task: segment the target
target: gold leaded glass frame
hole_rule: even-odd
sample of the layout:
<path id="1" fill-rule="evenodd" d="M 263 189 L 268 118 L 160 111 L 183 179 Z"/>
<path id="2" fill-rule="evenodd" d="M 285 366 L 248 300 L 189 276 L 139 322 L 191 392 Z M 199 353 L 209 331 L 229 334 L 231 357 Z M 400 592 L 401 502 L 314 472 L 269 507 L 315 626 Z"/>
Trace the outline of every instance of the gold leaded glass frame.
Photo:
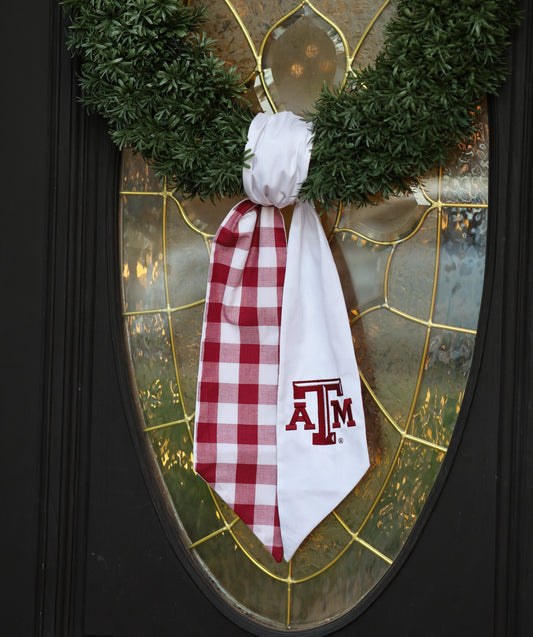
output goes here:
<path id="1" fill-rule="evenodd" d="M 213 205 L 197 200 L 188 201 L 156 180 L 142 160 L 124 152 L 121 195 L 123 310 L 134 383 L 137 388 L 142 436 L 179 534 L 191 556 L 226 601 L 259 624 L 278 629 L 304 629 L 321 626 L 346 614 L 381 580 L 400 553 L 426 501 L 447 452 L 464 394 L 473 351 L 483 278 L 487 201 L 487 123 L 481 116 L 478 137 L 460 151 L 456 164 L 424 177 L 414 196 L 366 209 L 343 208 L 322 217 L 345 288 L 363 389 L 372 469 L 351 495 L 312 533 L 290 563 L 276 564 L 247 528 L 192 470 L 192 445 L 196 373 L 210 244 L 220 221 L 233 204 L 230 200 Z M 260 85 L 272 108 L 276 107 L 261 65 L 271 34 L 299 16 L 315 15 L 338 34 L 346 53 L 345 77 L 359 62 L 369 41 L 388 18 L 391 3 L 366 2 L 374 8 L 352 49 L 343 30 L 325 11 L 334 2 L 321 2 L 321 12 L 311 2 L 278 1 L 280 11 L 291 5 L 267 30 L 258 48 L 245 20 L 255 3 L 220 0 L 212 8 L 232 14 L 256 65 L 246 79 L 248 86 Z M 329 592 L 327 608 L 322 608 L 325 591 Z M 464 273 L 454 278 L 450 273 L 455 269 Z"/>

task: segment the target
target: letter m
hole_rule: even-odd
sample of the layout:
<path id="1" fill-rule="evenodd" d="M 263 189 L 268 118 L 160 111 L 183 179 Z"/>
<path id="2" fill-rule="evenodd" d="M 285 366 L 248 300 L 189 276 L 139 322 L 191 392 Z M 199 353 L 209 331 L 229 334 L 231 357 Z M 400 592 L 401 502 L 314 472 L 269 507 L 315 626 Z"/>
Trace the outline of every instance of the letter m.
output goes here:
<path id="1" fill-rule="evenodd" d="M 340 428 L 341 424 L 341 421 L 349 427 L 355 426 L 355 422 L 353 418 L 352 409 L 351 407 L 352 403 L 352 398 L 346 398 L 343 403 L 342 409 L 339 400 L 332 400 L 331 405 L 333 409 L 333 419 L 332 428 Z"/>

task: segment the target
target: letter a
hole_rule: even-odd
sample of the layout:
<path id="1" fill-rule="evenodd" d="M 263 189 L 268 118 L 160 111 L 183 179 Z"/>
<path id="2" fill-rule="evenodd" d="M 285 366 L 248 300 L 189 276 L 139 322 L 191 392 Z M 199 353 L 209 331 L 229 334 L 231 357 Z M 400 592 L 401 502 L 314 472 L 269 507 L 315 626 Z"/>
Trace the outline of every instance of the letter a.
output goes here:
<path id="1" fill-rule="evenodd" d="M 294 411 L 289 425 L 286 426 L 286 430 L 297 430 L 297 422 L 305 422 L 304 429 L 315 429 L 315 425 L 311 421 L 307 413 L 306 408 L 306 402 L 294 402 Z"/>

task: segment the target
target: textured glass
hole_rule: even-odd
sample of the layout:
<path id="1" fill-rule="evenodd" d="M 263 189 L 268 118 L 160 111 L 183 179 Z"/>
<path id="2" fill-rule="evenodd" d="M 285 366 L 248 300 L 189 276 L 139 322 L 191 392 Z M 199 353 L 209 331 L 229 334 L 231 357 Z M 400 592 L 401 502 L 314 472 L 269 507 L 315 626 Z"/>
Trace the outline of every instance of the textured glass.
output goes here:
<path id="1" fill-rule="evenodd" d="M 416 230 L 428 207 L 428 202 L 421 198 L 421 206 L 414 196 L 391 198 L 375 205 L 363 208 L 350 206 L 343 207 L 339 227 L 346 227 L 375 242 L 389 242 L 410 236 Z"/>
<path id="2" fill-rule="evenodd" d="M 289 568 L 286 562 L 277 563 L 273 559 L 271 555 L 253 533 L 251 533 L 249 527 L 239 520 L 232 529 L 236 541 L 239 546 L 244 547 L 249 558 L 256 563 L 258 567 L 264 569 L 269 576 L 281 579 L 285 581 L 289 574 Z"/>
<path id="3" fill-rule="evenodd" d="M 253 49 L 235 51 L 235 47 L 226 51 L 222 41 L 218 41 L 216 49 L 225 60 L 238 68 L 248 68 L 251 61 L 255 62 L 255 57 L 250 54 L 259 51 L 265 36 L 274 24 L 281 20 L 297 7 L 299 3 L 292 0 L 234 0 L 230 3 L 226 0 L 210 0 L 204 4 L 208 6 L 211 19 L 206 25 L 206 31 L 211 37 L 215 37 L 217 30 L 223 30 L 217 23 L 222 21 L 227 30 L 236 33 L 228 38 L 241 37 L 241 33 L 248 38 Z M 242 26 L 239 30 L 234 27 L 237 20 L 241 22 Z M 248 73 L 242 73 L 243 78 L 247 77 Z"/>
<path id="4" fill-rule="evenodd" d="M 477 326 L 478 310 L 480 305 L 484 272 L 484 258 L 486 239 L 487 217 L 485 208 L 449 208 L 442 213 L 442 241 L 434 318 L 436 322 L 474 330 Z"/>
<path id="5" fill-rule="evenodd" d="M 385 482 L 388 474 L 395 461 L 395 455 L 401 441 L 401 434 L 388 422 L 383 413 L 372 399 L 367 390 L 363 389 L 363 396 L 370 461 L 371 465 L 370 469 L 351 494 L 337 507 L 336 512 L 343 522 L 352 533 L 357 533 L 369 513 Z"/>
<path id="6" fill-rule="evenodd" d="M 224 532 L 197 546 L 195 550 L 202 561 L 210 566 L 211 572 L 226 594 L 239 601 L 246 600 L 246 608 L 260 618 L 268 618 L 268 623 L 275 627 L 282 628 L 286 625 L 287 613 L 287 583 L 282 579 L 272 575 L 267 575 L 259 568 L 255 564 L 239 546 L 231 532 Z"/>
<path id="7" fill-rule="evenodd" d="M 128 151 L 123 154 L 122 161 L 121 186 L 122 191 L 126 192 L 131 191 L 136 193 L 141 192 L 159 192 L 161 185 L 161 181 L 155 176 L 141 156 Z"/>
<path id="8" fill-rule="evenodd" d="M 146 197 L 122 195 L 122 206 L 123 216 L 122 220 L 123 232 L 122 236 L 123 250 L 122 254 L 123 276 L 123 288 L 124 304 L 126 311 L 140 311 L 165 306 L 162 223 L 163 201 L 161 197 L 155 196 Z"/>
<path id="9" fill-rule="evenodd" d="M 385 300 L 385 293 L 384 282 L 391 251 L 389 246 L 376 245 L 350 232 L 336 232 L 330 242 L 333 254 L 341 279 L 346 303 L 348 308 L 364 308 L 376 306 L 383 304 Z M 351 275 L 357 273 L 356 277 Z"/>
<path id="10" fill-rule="evenodd" d="M 422 379 L 411 423 L 411 432 L 418 437 L 441 446 L 448 446 L 463 398 L 473 353 L 475 339 L 472 334 L 448 330 L 435 329 L 431 330 Z"/>
<path id="11" fill-rule="evenodd" d="M 427 274 L 435 271 L 438 214 L 437 210 L 429 210 L 418 230 L 408 241 L 404 241 L 395 245 L 391 261 L 391 267 L 388 279 L 387 297 L 391 307 L 398 311 L 426 322 L 430 318 L 434 277 Z"/>
<path id="12" fill-rule="evenodd" d="M 144 417 L 146 427 L 152 427 L 177 420 L 183 417 L 183 409 L 174 367 L 173 350 L 169 332 L 168 317 L 158 312 L 144 315 L 128 316 L 126 322 L 130 354 L 133 365 L 139 400 Z"/>
<path id="13" fill-rule="evenodd" d="M 407 440 L 400 445 L 398 456 L 381 497 L 376 502 L 371 515 L 362 528 L 361 537 L 389 558 L 395 558 L 403 546 L 427 498 L 435 480 L 445 454 L 430 447 Z"/>
<path id="14" fill-rule="evenodd" d="M 486 120 L 479 127 L 475 139 L 462 145 L 456 162 L 449 164 L 443 172 L 441 199 L 448 203 L 460 202 L 464 204 L 486 204 L 488 200 L 488 165 L 489 161 L 488 148 L 488 128 Z"/>
<path id="15" fill-rule="evenodd" d="M 180 521 L 187 535 L 193 542 L 221 529 L 224 525 L 217 510 L 213 505 L 213 501 L 210 490 L 206 483 L 197 479 L 192 466 L 192 441 L 186 426 L 182 424 L 169 428 L 155 429 L 149 433 L 149 440 L 154 451 L 161 474 L 170 497 L 174 501 L 179 502 Z"/>
<path id="16" fill-rule="evenodd" d="M 278 110 L 289 110 L 299 114 L 312 109 L 314 101 L 324 85 L 330 87 L 342 85 L 345 75 L 347 50 L 338 32 L 307 5 L 283 20 L 271 31 L 264 44 L 262 65 L 264 84 Z"/>
<path id="17" fill-rule="evenodd" d="M 358 541 L 348 539 L 342 557 L 331 565 L 328 571 L 293 585 L 292 587 L 290 625 L 300 628 L 309 628 L 323 623 L 325 615 L 332 620 L 341 615 L 353 604 L 353 600 L 362 598 L 379 580 L 387 570 L 389 564 Z M 354 569 L 360 569 L 360 573 L 354 577 Z"/>
<path id="18" fill-rule="evenodd" d="M 256 30 L 266 32 L 270 25 L 266 23 L 271 14 L 270 6 L 265 17 L 264 2 L 255 2 L 250 6 L 246 6 L 245 2 L 237 0 L 230 5 L 223 0 L 211 0 L 201 3 L 207 7 L 209 20 L 203 26 L 205 32 L 208 37 L 215 41 L 215 50 L 219 56 L 229 64 L 236 68 L 242 78 L 248 78 L 256 69 L 256 58 L 250 54 L 250 48 L 245 34 L 250 32 L 250 26 L 259 22 Z M 235 16 L 232 10 L 242 19 L 246 21 L 247 31 L 235 27 Z M 292 2 L 290 0 L 286 3 L 290 12 Z M 279 4 L 275 1 L 269 0 L 269 4 Z M 280 11 L 280 17 L 287 11 Z M 260 42 L 255 41 L 258 47 Z"/>
<path id="19" fill-rule="evenodd" d="M 179 202 L 179 209 L 185 222 L 189 226 L 202 236 L 210 237 L 214 235 L 218 228 L 230 209 L 240 201 L 243 197 L 228 198 L 212 202 L 209 200 L 204 201 L 198 198 L 182 200 L 176 192 L 176 201 Z"/>
<path id="20" fill-rule="evenodd" d="M 187 413 L 192 413 L 195 405 L 198 364 L 200 348 L 201 328 L 204 308 L 203 304 L 173 312 L 172 325 L 175 349 L 176 364 L 179 371 L 180 387 Z"/>
<path id="21" fill-rule="evenodd" d="M 356 354 L 361 374 L 371 390 L 379 397 L 380 408 L 403 429 L 408 423 L 413 397 L 415 393 L 421 364 L 423 360 L 426 331 L 424 326 L 384 309 L 379 309 L 365 315 L 356 324 L 353 331 L 356 344 Z"/>
<path id="22" fill-rule="evenodd" d="M 205 239 L 201 234 L 188 232 L 188 228 L 176 202 L 169 198 L 167 205 L 166 240 L 167 242 L 166 259 L 167 275 L 174 282 L 173 272 L 180 272 L 179 283 L 170 285 L 168 289 L 168 295 L 169 303 L 172 308 L 179 308 L 203 301 L 205 296 L 205 287 L 203 283 L 207 277 L 209 262 L 208 248 Z"/>
<path id="23" fill-rule="evenodd" d="M 292 560 L 291 573 L 293 579 L 302 580 L 315 577 L 322 569 L 326 568 L 341 556 L 346 546 L 347 532 L 335 515 L 330 514 L 321 524 L 319 529 L 304 540 L 301 551 L 297 552 Z"/>
<path id="24" fill-rule="evenodd" d="M 166 500 L 178 537 L 216 591 L 230 604 L 259 625 L 295 632 L 329 624 L 355 607 L 382 578 L 406 543 L 432 488 L 453 435 L 472 361 L 484 273 L 487 222 L 488 140 L 486 117 L 482 111 L 476 138 L 461 147 L 451 165 L 423 176 L 413 194 L 364 208 L 341 207 L 320 216 L 340 275 L 360 370 L 371 467 L 356 488 L 307 538 L 290 562 L 276 563 L 260 542 L 192 469 L 192 449 L 197 372 L 209 257 L 213 235 L 236 199 L 213 202 L 185 199 L 156 179 L 144 162 L 128 151 L 124 152 L 121 181 L 122 293 L 125 331 L 139 412 L 138 433 Z M 217 37 L 220 56 L 240 69 L 255 106 L 273 112 L 289 105 L 298 110 L 315 99 L 312 82 L 302 89 L 291 71 L 300 63 L 303 75 L 325 60 L 334 65 L 319 79 L 340 84 L 351 70 L 369 64 L 383 43 L 382 28 L 394 11 L 394 5 L 376 0 L 296 2 L 292 0 L 214 0 L 208 4 L 214 19 L 206 25 L 210 36 Z M 283 213 L 290 232 L 291 209 Z"/>

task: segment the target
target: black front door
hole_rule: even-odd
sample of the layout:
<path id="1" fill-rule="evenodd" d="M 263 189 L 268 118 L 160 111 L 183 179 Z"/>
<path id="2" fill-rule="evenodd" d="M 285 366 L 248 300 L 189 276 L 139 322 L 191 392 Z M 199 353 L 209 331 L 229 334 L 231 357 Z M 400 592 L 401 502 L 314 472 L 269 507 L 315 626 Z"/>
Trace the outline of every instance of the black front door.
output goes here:
<path id="1" fill-rule="evenodd" d="M 161 513 L 150 497 L 128 424 L 135 415 L 124 379 L 118 279 L 117 177 L 118 155 L 109 142 L 103 121 L 86 115 L 77 103 L 75 69 L 64 46 L 65 21 L 56 2 L 31 1 L 4 9 L 4 157 L 3 327 L 4 431 L 2 462 L 4 584 L 1 621 L 6 635 L 153 637 L 214 634 L 229 635 L 248 634 L 247 623 L 227 617 L 190 576 L 167 538 Z M 529 14 L 515 35 L 510 62 L 512 73 L 499 98 L 491 102 L 491 222 L 486 281 L 478 342 L 477 362 L 463 407 L 464 430 L 439 495 L 407 555 L 384 587 L 372 595 L 337 634 L 383 636 L 524 636 L 531 635 L 533 579 L 532 411 L 530 394 L 532 363 L 531 336 L 533 268 L 529 189 L 532 174 L 533 111 L 532 22 Z"/>

